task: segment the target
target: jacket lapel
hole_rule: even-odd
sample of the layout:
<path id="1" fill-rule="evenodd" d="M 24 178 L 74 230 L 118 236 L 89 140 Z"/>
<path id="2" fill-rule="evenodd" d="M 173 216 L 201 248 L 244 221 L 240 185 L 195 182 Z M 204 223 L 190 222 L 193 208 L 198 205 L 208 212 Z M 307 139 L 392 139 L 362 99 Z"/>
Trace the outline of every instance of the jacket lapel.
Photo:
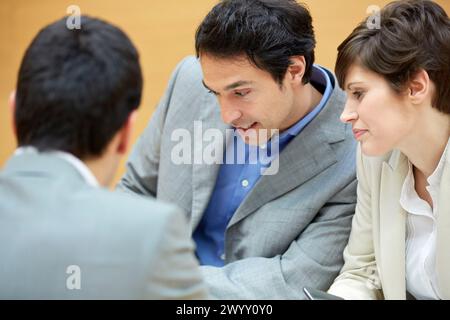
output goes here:
<path id="1" fill-rule="evenodd" d="M 226 131 L 231 128 L 221 120 L 220 109 L 216 99 L 210 95 L 206 95 L 204 104 L 205 108 L 203 113 L 199 115 L 198 121 L 194 127 L 193 137 L 194 143 L 194 161 L 192 175 L 192 216 L 190 221 L 191 231 L 194 232 L 202 217 L 214 189 L 220 167 L 220 164 L 223 160 L 223 154 L 225 145 Z M 208 155 L 214 154 L 210 150 L 214 150 L 218 151 L 214 155 L 214 163 L 208 163 L 203 157 L 204 152 Z M 222 135 L 211 136 L 207 133 L 220 132 Z"/>
<path id="2" fill-rule="evenodd" d="M 397 151 L 394 151 L 388 163 L 384 161 L 381 175 L 380 198 L 380 226 L 381 230 L 380 239 L 381 256 L 380 261 L 380 266 L 382 277 L 384 296 L 388 299 L 397 299 L 402 300 L 406 299 L 405 251 L 406 231 L 406 213 L 401 206 L 399 201 L 403 184 L 408 171 L 408 161 L 404 155 Z"/>
<path id="3" fill-rule="evenodd" d="M 437 248 L 436 263 L 439 282 L 439 291 L 442 299 L 450 299 L 450 250 L 448 246 L 450 242 L 450 150 L 447 150 L 446 163 L 445 161 L 441 184 L 439 200 L 437 231 Z"/>

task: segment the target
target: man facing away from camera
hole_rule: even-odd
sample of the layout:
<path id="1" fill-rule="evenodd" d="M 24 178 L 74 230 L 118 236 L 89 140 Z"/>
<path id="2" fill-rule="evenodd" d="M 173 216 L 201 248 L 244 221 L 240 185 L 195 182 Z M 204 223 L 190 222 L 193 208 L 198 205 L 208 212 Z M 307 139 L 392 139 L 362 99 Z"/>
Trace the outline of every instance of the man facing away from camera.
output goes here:
<path id="1" fill-rule="evenodd" d="M 142 77 L 138 54 L 130 40 L 120 29 L 100 20 L 81 16 L 81 29 L 69 30 L 63 18 L 40 31 L 26 51 L 19 71 L 16 97 L 12 96 L 11 103 L 14 114 L 14 126 L 19 146 L 0 175 L 0 299 L 198 299 L 206 297 L 206 289 L 203 283 L 184 218 L 180 210 L 153 200 L 119 193 L 114 194 L 103 188 L 110 184 L 122 155 L 126 152 L 135 115 L 141 99 Z"/>
<path id="2" fill-rule="evenodd" d="M 189 57 L 182 61 L 173 74 L 166 92 L 147 128 L 140 138 L 127 164 L 127 170 L 118 187 L 122 190 L 175 203 L 186 212 L 204 277 L 211 294 L 218 299 L 302 299 L 304 286 L 327 289 L 343 265 L 342 253 L 348 239 L 356 198 L 355 155 L 356 144 L 352 138 L 351 127 L 338 121 L 347 97 L 338 87 L 334 75 L 326 69 L 314 64 L 315 41 L 311 16 L 307 9 L 293 0 L 226 0 L 218 3 L 206 17 L 197 30 L 195 42 L 198 59 Z"/>

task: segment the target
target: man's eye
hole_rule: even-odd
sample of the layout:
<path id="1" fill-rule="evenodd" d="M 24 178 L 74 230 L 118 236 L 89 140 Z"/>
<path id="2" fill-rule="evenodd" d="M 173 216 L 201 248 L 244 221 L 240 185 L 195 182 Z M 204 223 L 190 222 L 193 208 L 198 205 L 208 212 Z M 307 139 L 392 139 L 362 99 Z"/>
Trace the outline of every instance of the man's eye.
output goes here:
<path id="1" fill-rule="evenodd" d="M 250 90 L 247 90 L 243 91 L 235 91 L 234 94 L 239 97 L 243 97 L 249 94 L 250 92 Z"/>

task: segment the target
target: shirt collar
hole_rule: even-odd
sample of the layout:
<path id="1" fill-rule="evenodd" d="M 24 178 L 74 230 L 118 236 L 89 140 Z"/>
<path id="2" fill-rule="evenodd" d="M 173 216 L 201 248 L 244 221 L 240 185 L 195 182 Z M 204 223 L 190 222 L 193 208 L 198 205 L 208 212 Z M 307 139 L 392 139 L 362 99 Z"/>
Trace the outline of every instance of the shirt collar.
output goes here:
<path id="1" fill-rule="evenodd" d="M 96 178 L 87 166 L 80 160 L 76 157 L 69 153 L 61 151 L 47 151 L 43 153 L 48 155 L 52 155 L 64 160 L 73 166 L 79 173 L 83 178 L 88 185 L 95 187 L 99 187 L 99 184 Z M 39 154 L 40 152 L 34 147 L 29 146 L 27 147 L 21 147 L 17 149 L 14 153 L 14 155 L 31 154 Z"/>
<path id="2" fill-rule="evenodd" d="M 412 164 L 408 161 L 409 170 L 403 185 L 400 199 L 400 203 L 405 210 L 411 214 L 415 214 L 429 216 L 429 205 L 419 197 L 415 189 L 415 184 Z M 439 163 L 433 174 L 428 177 L 427 181 L 429 185 L 427 189 L 434 203 L 432 212 L 434 212 L 438 204 L 439 193 L 434 191 L 439 190 L 442 178 L 444 168 L 444 164 L 446 160 L 447 154 L 449 152 L 450 138 L 445 150 L 442 155 Z"/>
<path id="3" fill-rule="evenodd" d="M 404 210 L 410 214 L 416 215 L 420 215 L 432 217 L 432 212 L 430 211 L 430 207 L 427 202 L 419 197 L 415 189 L 415 184 L 413 172 L 413 167 L 411 163 L 408 163 L 408 173 L 403 184 L 400 197 L 400 204 Z"/>
<path id="4" fill-rule="evenodd" d="M 429 176 L 427 180 L 430 186 L 436 186 L 438 189 L 442 178 L 444 168 L 444 164 L 448 155 L 450 147 L 450 139 L 449 139 L 446 147 L 443 153 L 439 163 L 433 174 Z"/>

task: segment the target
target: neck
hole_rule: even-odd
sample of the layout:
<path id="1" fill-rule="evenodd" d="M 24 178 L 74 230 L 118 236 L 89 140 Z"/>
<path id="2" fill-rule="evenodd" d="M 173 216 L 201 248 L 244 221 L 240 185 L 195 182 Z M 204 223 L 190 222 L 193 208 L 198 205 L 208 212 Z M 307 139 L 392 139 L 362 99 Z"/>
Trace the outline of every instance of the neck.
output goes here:
<path id="1" fill-rule="evenodd" d="M 297 93 L 294 102 L 296 106 L 293 110 L 292 114 L 288 118 L 292 120 L 288 122 L 288 125 L 284 129 L 279 131 L 283 131 L 289 128 L 302 119 L 314 109 L 320 102 L 323 96 L 319 91 L 314 88 L 310 83 L 309 83 L 301 87 L 301 88 Z"/>
<path id="2" fill-rule="evenodd" d="M 115 170 L 116 164 L 112 157 L 107 157 L 103 156 L 103 157 L 92 159 L 82 160 L 91 171 L 96 178 L 99 184 L 104 187 L 108 187 L 113 179 L 113 174 Z"/>
<path id="3" fill-rule="evenodd" d="M 436 169 L 448 143 L 450 135 L 450 115 L 439 112 L 433 108 L 428 108 L 426 113 L 418 117 L 418 123 L 413 127 L 413 132 L 408 139 L 399 148 L 408 158 L 415 168 L 418 170 L 427 178 L 432 175 Z"/>

